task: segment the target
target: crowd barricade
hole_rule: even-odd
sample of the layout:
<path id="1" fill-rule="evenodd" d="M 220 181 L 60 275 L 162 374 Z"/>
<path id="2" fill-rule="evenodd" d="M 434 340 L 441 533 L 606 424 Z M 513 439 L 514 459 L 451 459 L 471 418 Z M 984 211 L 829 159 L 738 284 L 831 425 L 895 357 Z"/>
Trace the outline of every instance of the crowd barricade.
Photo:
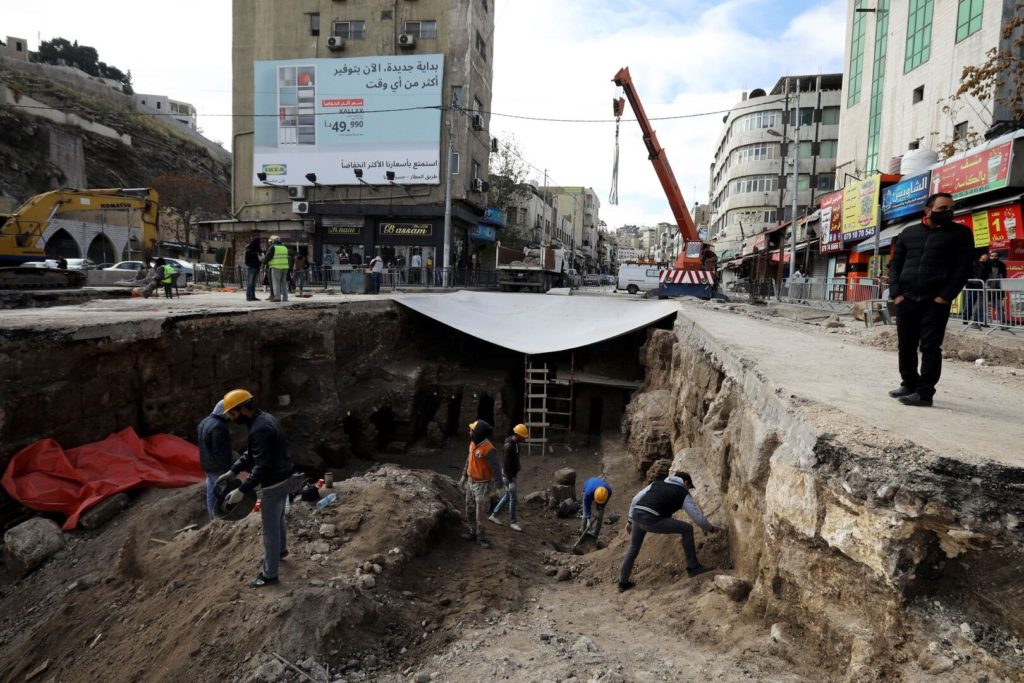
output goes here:
<path id="1" fill-rule="evenodd" d="M 1013 333 L 1024 330 L 1024 279 L 992 279 L 985 281 L 974 279 L 969 280 L 960 297 L 960 305 L 951 310 L 951 316 L 960 318 L 969 328 L 986 329 L 986 334 L 998 331 L 1007 331 Z"/>
<path id="2" fill-rule="evenodd" d="M 749 296 L 753 299 L 764 299 L 776 297 L 775 281 L 771 279 L 756 281 L 752 281 L 748 278 L 741 278 L 728 283 L 724 286 L 728 293 L 737 295 L 741 298 L 743 294 Z"/>
<path id="3" fill-rule="evenodd" d="M 778 299 L 783 302 L 804 304 L 841 311 L 849 311 L 854 303 L 875 301 L 881 299 L 885 292 L 886 284 L 884 279 L 872 278 L 860 278 L 852 283 L 846 278 L 818 278 L 798 276 L 799 277 L 785 279 L 780 290 Z"/>
<path id="4" fill-rule="evenodd" d="M 498 274 L 496 270 L 463 268 L 408 267 L 396 268 L 384 268 L 381 279 L 381 289 L 391 290 L 425 288 L 429 289 L 453 287 L 498 289 Z M 196 268 L 193 281 L 198 285 L 214 288 L 245 289 L 248 269 L 244 266 Z M 341 282 L 342 274 L 354 271 L 365 272 L 365 266 L 356 266 L 349 268 L 312 264 L 307 267 L 304 287 L 308 289 L 316 289 L 338 287 Z M 257 273 L 257 289 L 261 290 L 267 287 L 266 267 L 261 267 Z M 292 283 L 296 283 L 295 272 L 291 271 L 289 275 Z"/>

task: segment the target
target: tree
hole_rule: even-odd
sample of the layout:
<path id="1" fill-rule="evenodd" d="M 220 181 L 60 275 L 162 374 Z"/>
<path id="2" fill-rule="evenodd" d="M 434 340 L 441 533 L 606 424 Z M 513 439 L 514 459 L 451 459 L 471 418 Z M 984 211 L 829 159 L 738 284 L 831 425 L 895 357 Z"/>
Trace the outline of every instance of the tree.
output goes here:
<path id="1" fill-rule="evenodd" d="M 168 235 L 174 235 L 174 240 L 190 246 L 196 221 L 227 217 L 229 210 L 229 196 L 227 190 L 202 176 L 181 173 L 160 175 L 152 178 L 150 184 L 160 194 L 160 203 L 171 219 L 162 223 Z"/>
<path id="2" fill-rule="evenodd" d="M 38 51 L 34 55 L 34 61 L 42 63 L 55 64 L 64 64 L 75 67 L 92 76 L 110 79 L 122 83 L 124 91 L 128 94 L 132 93 L 130 70 L 127 75 L 115 67 L 99 60 L 98 51 L 93 47 L 79 45 L 77 41 L 71 42 L 63 38 L 55 38 L 50 41 L 41 41 Z"/>
<path id="3" fill-rule="evenodd" d="M 488 171 L 489 179 L 488 201 L 490 205 L 506 212 L 511 221 L 515 208 L 530 196 L 530 191 L 525 186 L 527 179 L 527 164 L 523 158 L 516 139 L 513 135 L 510 139 L 500 142 L 497 147 L 497 152 L 492 152 L 489 158 Z M 504 241 L 514 241 L 525 239 L 525 235 L 519 235 L 517 230 L 510 227 L 505 230 Z"/>
<path id="4" fill-rule="evenodd" d="M 987 51 L 985 60 L 981 64 L 965 66 L 962 71 L 958 90 L 949 99 L 949 103 L 943 107 L 943 111 L 952 116 L 956 115 L 960 104 L 968 97 L 972 97 L 985 106 L 991 105 L 991 124 L 983 137 L 990 138 L 1024 127 L 1024 2 L 1016 2 L 1013 17 L 1005 22 L 1001 30 L 1001 46 Z M 969 131 L 940 146 L 940 153 L 947 156 L 979 142 L 979 134 L 973 131 Z"/>

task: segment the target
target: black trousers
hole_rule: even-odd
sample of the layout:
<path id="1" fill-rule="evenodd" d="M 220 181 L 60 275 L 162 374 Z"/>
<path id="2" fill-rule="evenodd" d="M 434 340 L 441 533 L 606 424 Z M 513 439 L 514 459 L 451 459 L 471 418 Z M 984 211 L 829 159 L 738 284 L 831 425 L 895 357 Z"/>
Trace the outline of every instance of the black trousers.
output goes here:
<path id="1" fill-rule="evenodd" d="M 941 348 L 950 311 L 950 304 L 940 304 L 931 299 L 919 301 L 908 298 L 896 305 L 899 369 L 903 386 L 916 391 L 924 398 L 932 398 L 935 392 L 935 387 L 940 378 L 942 361 Z M 920 371 L 918 363 L 918 350 L 920 350 Z"/>

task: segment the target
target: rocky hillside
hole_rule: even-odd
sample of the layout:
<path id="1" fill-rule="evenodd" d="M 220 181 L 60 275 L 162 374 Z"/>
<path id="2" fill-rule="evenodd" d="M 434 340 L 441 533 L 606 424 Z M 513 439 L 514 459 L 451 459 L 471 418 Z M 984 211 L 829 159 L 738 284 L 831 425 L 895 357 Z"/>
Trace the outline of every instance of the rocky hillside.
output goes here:
<path id="1" fill-rule="evenodd" d="M 150 178 L 164 174 L 195 174 L 211 180 L 228 193 L 230 177 L 230 157 L 228 153 L 179 128 L 173 121 L 162 122 L 157 117 L 141 115 L 132 107 L 132 98 L 108 89 L 82 75 L 69 74 L 69 68 L 0 61 L 0 197 L 16 205 L 36 194 L 61 187 L 137 187 L 147 185 Z"/>

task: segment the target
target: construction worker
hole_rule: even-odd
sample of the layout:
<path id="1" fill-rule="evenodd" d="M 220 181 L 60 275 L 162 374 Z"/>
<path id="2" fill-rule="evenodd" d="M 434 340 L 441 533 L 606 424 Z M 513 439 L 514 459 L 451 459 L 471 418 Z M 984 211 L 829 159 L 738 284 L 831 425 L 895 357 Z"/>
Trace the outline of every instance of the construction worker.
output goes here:
<path id="1" fill-rule="evenodd" d="M 602 527 L 605 508 L 612 495 L 612 487 L 606 480 L 600 477 L 593 477 L 585 481 L 583 489 L 583 516 L 581 534 L 590 533 L 596 542 Z M 592 508 L 596 508 L 596 518 L 591 524 Z"/>
<path id="2" fill-rule="evenodd" d="M 690 490 L 694 487 L 692 479 L 688 473 L 680 471 L 662 481 L 656 481 L 639 492 L 633 499 L 630 507 L 626 529 L 631 536 L 631 543 L 621 566 L 618 587 L 619 593 L 628 590 L 635 586 L 630 577 L 634 563 L 647 533 L 668 534 L 680 534 L 687 567 L 687 574 L 692 577 L 712 569 L 699 563 L 696 554 L 692 525 L 673 518 L 674 513 L 683 508 L 695 523 L 708 533 L 715 533 L 719 530 L 707 520 L 690 494 Z"/>
<path id="3" fill-rule="evenodd" d="M 478 543 L 481 548 L 491 548 L 490 544 L 485 537 L 484 521 L 487 516 L 491 493 L 499 470 L 495 449 L 489 439 L 493 432 L 493 427 L 484 420 L 477 420 L 469 425 L 470 439 L 468 458 L 459 484 L 465 491 L 465 507 L 469 532 L 462 535 L 465 540 Z"/>
<path id="4" fill-rule="evenodd" d="M 269 240 L 269 246 L 265 256 L 265 263 L 269 271 L 271 280 L 271 296 L 270 301 L 288 301 L 288 273 L 290 266 L 288 249 L 277 235 L 272 235 Z"/>
<path id="5" fill-rule="evenodd" d="M 161 267 L 160 265 L 160 281 L 164 289 L 165 298 L 171 298 L 175 280 L 177 276 L 177 271 L 169 264 L 165 261 Z"/>
<path id="6" fill-rule="evenodd" d="M 521 469 L 519 454 L 519 444 L 529 438 L 529 431 L 525 424 L 520 423 L 515 426 L 512 434 L 505 440 L 503 452 L 502 473 L 502 480 L 505 493 L 492 512 L 488 520 L 498 525 L 502 524 L 498 516 L 505 506 L 509 506 L 510 516 L 510 529 L 521 533 L 522 529 L 517 522 L 517 476 Z"/>
<path id="7" fill-rule="evenodd" d="M 206 416 L 199 424 L 197 441 L 199 448 L 200 464 L 206 476 L 206 500 L 210 521 L 214 519 L 215 494 L 217 482 L 222 475 L 230 470 L 233 460 L 230 431 L 228 426 L 229 420 L 225 414 L 223 401 L 219 401 L 210 415 Z"/>
<path id="8" fill-rule="evenodd" d="M 226 496 L 225 501 L 228 505 L 237 505 L 247 492 L 260 486 L 262 490 L 260 509 L 262 524 L 264 555 L 260 573 L 248 583 L 255 588 L 278 582 L 278 561 L 287 554 L 285 507 L 295 466 L 289 455 L 286 441 L 277 420 L 271 415 L 258 409 L 251 393 L 243 388 L 227 392 L 223 400 L 223 409 L 229 420 L 248 426 L 248 449 L 216 483 L 223 485 L 236 478 L 239 472 L 246 471 L 251 474 L 241 485 Z"/>

